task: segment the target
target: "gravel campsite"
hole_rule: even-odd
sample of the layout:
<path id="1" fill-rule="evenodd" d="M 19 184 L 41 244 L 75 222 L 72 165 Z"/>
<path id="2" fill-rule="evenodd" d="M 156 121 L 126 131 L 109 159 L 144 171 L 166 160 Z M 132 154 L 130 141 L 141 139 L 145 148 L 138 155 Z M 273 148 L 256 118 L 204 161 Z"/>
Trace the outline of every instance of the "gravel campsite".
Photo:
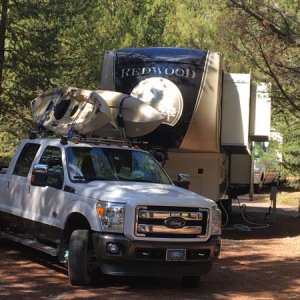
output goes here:
<path id="1" fill-rule="evenodd" d="M 125 297 L 129 299 L 244 299 L 300 299 L 300 219 L 297 215 L 298 208 L 296 205 L 278 204 L 277 209 L 276 220 L 268 227 L 253 229 L 249 232 L 247 227 L 233 224 L 244 224 L 238 203 L 234 203 L 233 212 L 233 220 L 222 233 L 223 241 L 221 254 L 219 259 L 215 264 L 211 273 L 203 277 L 199 286 L 195 287 L 182 286 L 179 278 L 128 278 L 108 277 L 91 288 L 74 288 L 69 283 L 66 269 L 49 256 L 7 240 L 1 238 L 0 245 L 1 260 L 0 265 L 0 299 L 121 299 Z M 254 221 L 254 216 L 265 217 L 270 203 L 241 200 L 241 205 L 246 204 L 246 212 Z"/>

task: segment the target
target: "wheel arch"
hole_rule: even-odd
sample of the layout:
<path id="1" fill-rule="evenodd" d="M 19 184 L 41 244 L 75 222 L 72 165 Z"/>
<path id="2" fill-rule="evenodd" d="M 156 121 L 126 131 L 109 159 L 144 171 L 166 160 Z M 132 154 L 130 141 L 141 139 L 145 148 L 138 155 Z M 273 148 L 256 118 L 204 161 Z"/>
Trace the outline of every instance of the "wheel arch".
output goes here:
<path id="1" fill-rule="evenodd" d="M 101 226 L 99 218 L 95 209 L 94 208 L 94 203 L 88 203 L 84 201 L 79 197 L 77 198 L 76 198 L 64 208 L 60 219 L 60 228 L 65 228 L 68 223 L 71 220 L 77 216 L 78 218 L 80 217 L 86 220 L 86 221 L 89 225 L 89 228 L 94 231 L 99 231 L 101 230 Z M 86 229 L 84 228 L 77 228 L 80 229 Z"/>
<path id="2" fill-rule="evenodd" d="M 65 222 L 64 229 L 64 238 L 66 243 L 68 244 L 70 239 L 70 237 L 73 231 L 79 229 L 84 229 L 91 230 L 91 226 L 87 218 L 82 214 L 78 212 L 71 212 L 73 213 L 69 214 Z"/>

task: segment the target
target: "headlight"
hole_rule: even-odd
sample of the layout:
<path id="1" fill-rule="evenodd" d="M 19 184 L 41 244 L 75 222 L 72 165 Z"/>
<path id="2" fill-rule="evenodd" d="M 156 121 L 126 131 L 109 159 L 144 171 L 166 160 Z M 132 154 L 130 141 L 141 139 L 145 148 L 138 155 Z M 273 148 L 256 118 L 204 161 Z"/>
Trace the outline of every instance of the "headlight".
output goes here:
<path id="1" fill-rule="evenodd" d="M 213 208 L 212 206 L 212 232 L 211 230 L 212 235 L 222 234 L 221 233 L 221 227 L 222 223 L 221 212 L 215 205 Z"/>
<path id="2" fill-rule="evenodd" d="M 108 232 L 124 233 L 124 226 L 125 208 L 125 204 L 121 203 L 114 203 L 110 202 L 98 201 L 96 205 L 96 210 L 98 215 L 101 219 L 103 231 Z"/>

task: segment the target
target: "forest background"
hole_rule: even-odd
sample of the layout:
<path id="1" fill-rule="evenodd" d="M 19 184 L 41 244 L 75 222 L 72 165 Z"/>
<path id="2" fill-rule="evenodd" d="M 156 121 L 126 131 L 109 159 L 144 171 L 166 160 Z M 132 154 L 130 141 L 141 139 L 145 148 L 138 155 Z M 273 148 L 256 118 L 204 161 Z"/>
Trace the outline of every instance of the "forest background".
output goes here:
<path id="1" fill-rule="evenodd" d="M 293 174 L 299 175 L 300 167 L 300 0 L 254 0 L 250 1 L 228 0 L 88 0 L 0 0 L 0 161 L 7 161 L 20 140 L 28 135 L 29 130 L 34 128 L 30 113 L 30 101 L 44 90 L 54 87 L 67 85 L 92 89 L 99 88 L 103 55 L 106 50 L 136 47 L 174 47 L 195 48 L 221 52 L 225 59 L 228 73 L 251 72 L 254 81 L 270 82 L 272 86 L 272 127 L 282 135 L 283 143 L 272 141 L 270 147 L 274 154 L 279 150 L 283 157 L 281 167 Z"/>

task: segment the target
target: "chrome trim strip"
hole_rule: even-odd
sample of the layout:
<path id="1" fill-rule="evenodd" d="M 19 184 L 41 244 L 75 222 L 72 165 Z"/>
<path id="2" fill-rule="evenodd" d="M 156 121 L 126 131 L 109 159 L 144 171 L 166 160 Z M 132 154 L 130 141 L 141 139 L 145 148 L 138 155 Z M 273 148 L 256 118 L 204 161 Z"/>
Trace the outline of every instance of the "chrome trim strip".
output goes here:
<path id="1" fill-rule="evenodd" d="M 138 217 L 141 219 L 166 219 L 172 217 L 178 217 L 182 218 L 186 220 L 203 220 L 203 213 L 201 212 L 196 212 L 176 211 L 158 211 L 152 210 L 140 209 L 138 212 Z"/>
<path id="2" fill-rule="evenodd" d="M 159 233 L 164 234 L 187 234 L 200 235 L 202 231 L 202 226 L 186 226 L 182 228 L 174 229 L 169 228 L 165 226 L 157 225 L 138 224 L 137 228 L 137 232 L 140 234 L 152 233 L 159 234 Z"/>

